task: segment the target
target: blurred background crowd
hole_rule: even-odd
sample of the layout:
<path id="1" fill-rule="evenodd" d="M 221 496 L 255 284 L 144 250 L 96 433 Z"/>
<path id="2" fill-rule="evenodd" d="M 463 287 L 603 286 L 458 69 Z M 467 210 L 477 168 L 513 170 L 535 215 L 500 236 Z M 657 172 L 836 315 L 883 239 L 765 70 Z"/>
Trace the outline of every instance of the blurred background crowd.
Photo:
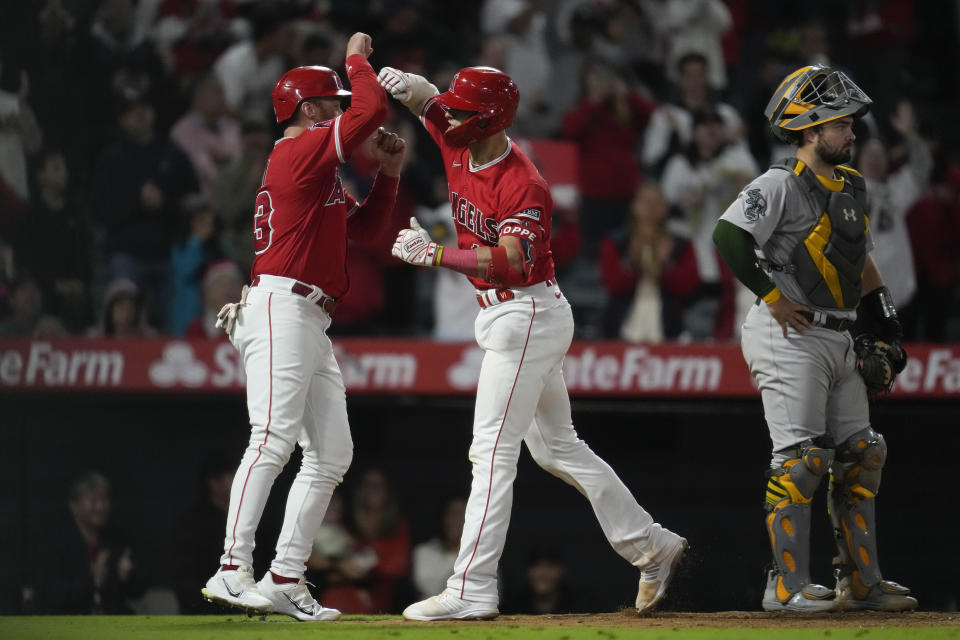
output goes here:
<path id="1" fill-rule="evenodd" d="M 0 336 L 216 336 L 212 315 L 224 302 L 236 298 L 252 263 L 252 202 L 277 131 L 269 94 L 280 73 L 293 66 L 319 64 L 342 70 L 345 41 L 357 29 L 372 34 L 374 69 L 388 65 L 423 74 L 442 89 L 460 66 L 484 64 L 503 69 L 518 82 L 522 103 L 511 136 L 519 141 L 564 140 L 577 167 L 577 184 L 556 189 L 554 253 L 561 283 L 577 314 L 578 337 L 639 341 L 736 339 L 742 313 L 753 300 L 715 255 L 710 236 L 715 220 L 747 181 L 789 152 L 770 135 L 761 111 L 782 77 L 799 66 L 815 63 L 842 67 L 875 101 L 873 112 L 858 125 L 855 165 L 867 178 L 877 260 L 914 341 L 960 340 L 960 259 L 952 249 L 960 238 L 960 136 L 954 115 L 958 82 L 958 3 L 897 0 L 808 1 L 799 14 L 756 0 L 277 0 L 39 0 L 6 4 L 0 51 Z M 351 290 L 338 311 L 333 333 L 472 340 L 472 326 L 463 316 L 477 311 L 465 279 L 406 267 L 388 255 L 394 232 L 415 214 L 442 240 L 452 236 L 440 156 L 415 120 L 395 105 L 386 126 L 409 140 L 410 150 L 391 227 L 375 248 L 353 247 L 348 255 Z M 362 150 L 344 168 L 350 190 L 363 198 L 377 166 Z"/>
<path id="2" fill-rule="evenodd" d="M 125 516 L 115 516 L 112 481 L 96 469 L 83 471 L 73 479 L 57 509 L 54 524 L 35 543 L 44 551 L 23 583 L 21 599 L 14 611 L 31 614 L 209 614 L 217 611 L 198 594 L 222 550 L 223 530 L 236 465 L 234 458 L 212 453 L 201 462 L 195 503 L 185 505 L 176 522 L 177 535 L 166 549 L 147 549 Z M 414 541 L 409 517 L 402 509 L 388 473 L 379 466 L 369 465 L 351 472 L 350 479 L 335 492 L 307 564 L 306 575 L 321 602 L 349 614 L 398 613 L 409 603 L 441 592 L 453 570 L 464 522 L 466 496 L 453 493 L 434 495 L 427 509 L 435 510 L 422 525 L 424 540 Z M 512 613 L 559 613 L 590 612 L 597 604 L 586 590 L 574 590 L 565 579 L 565 561 L 560 546 L 547 542 L 530 545 L 523 553 L 521 565 L 509 578 L 500 611 Z M 158 571 L 148 558 L 159 555 L 174 559 L 166 570 Z M 265 545 L 254 552 L 256 563 L 269 562 L 272 550 Z M 275 513 L 269 513 L 264 528 L 275 526 Z"/>

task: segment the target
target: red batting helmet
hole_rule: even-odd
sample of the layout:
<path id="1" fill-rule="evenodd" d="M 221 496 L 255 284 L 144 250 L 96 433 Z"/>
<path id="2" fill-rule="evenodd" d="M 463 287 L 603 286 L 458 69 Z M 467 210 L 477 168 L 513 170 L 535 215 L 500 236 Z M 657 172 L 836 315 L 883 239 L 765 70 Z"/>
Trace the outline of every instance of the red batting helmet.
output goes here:
<path id="1" fill-rule="evenodd" d="M 447 108 L 466 111 L 475 111 L 475 114 L 459 125 L 444 133 L 444 139 L 450 145 L 460 147 L 477 142 L 509 127 L 514 120 L 519 100 L 519 92 L 516 83 L 506 74 L 492 67 L 479 66 L 460 69 L 453 78 L 448 91 L 437 96 L 437 102 Z"/>
<path id="2" fill-rule="evenodd" d="M 344 89 L 339 76 L 334 70 L 323 66 L 306 66 L 292 69 L 287 72 L 279 79 L 272 92 L 272 101 L 278 123 L 282 123 L 292 117 L 303 100 L 310 98 L 332 96 L 350 96 L 351 92 Z"/>

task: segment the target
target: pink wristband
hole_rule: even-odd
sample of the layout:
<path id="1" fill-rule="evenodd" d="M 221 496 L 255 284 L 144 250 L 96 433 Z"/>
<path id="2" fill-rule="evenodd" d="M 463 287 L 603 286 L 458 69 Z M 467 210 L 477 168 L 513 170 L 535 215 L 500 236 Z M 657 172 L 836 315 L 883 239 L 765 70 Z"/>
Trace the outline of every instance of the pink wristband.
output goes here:
<path id="1" fill-rule="evenodd" d="M 462 249 L 441 247 L 439 256 L 436 264 L 451 269 L 469 276 L 477 277 L 478 263 L 477 252 L 473 249 Z"/>

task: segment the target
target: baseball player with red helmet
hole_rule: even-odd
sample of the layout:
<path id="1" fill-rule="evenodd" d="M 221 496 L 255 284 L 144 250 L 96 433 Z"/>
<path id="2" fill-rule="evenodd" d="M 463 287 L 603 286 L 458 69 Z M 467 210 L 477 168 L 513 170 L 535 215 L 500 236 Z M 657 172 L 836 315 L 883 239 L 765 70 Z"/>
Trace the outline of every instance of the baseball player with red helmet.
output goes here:
<path id="1" fill-rule="evenodd" d="M 399 233 L 392 254 L 413 265 L 449 268 L 464 274 L 475 288 L 480 311 L 474 330 L 484 354 L 478 385 L 470 459 L 473 465 L 473 478 L 459 554 L 444 592 L 405 608 L 404 618 L 417 620 L 484 619 L 498 616 L 497 570 L 509 524 L 516 467 L 522 440 L 539 465 L 576 488 L 589 499 L 607 539 L 618 553 L 641 570 L 636 609 L 645 613 L 662 597 L 688 542 L 653 521 L 610 467 L 579 438 L 573 426 L 568 395 L 562 375 L 562 362 L 573 335 L 572 310 L 556 282 L 550 246 L 552 203 L 549 187 L 527 156 L 506 134 L 518 107 L 519 91 L 509 76 L 491 67 L 468 67 L 457 72 L 447 92 L 441 94 L 423 77 L 387 67 L 377 77 L 388 92 L 418 117 L 441 149 L 458 238 L 458 247 L 444 247 L 433 241 L 415 220 Z"/>
<path id="2" fill-rule="evenodd" d="M 277 83 L 272 95 L 277 121 L 286 127 L 270 156 L 256 200 L 254 217 L 255 255 L 249 288 L 245 288 L 240 302 L 224 306 L 219 320 L 240 353 L 247 379 L 247 401 L 252 433 L 232 486 L 224 550 L 219 569 L 201 592 L 207 600 L 258 613 L 280 612 L 301 621 L 336 620 L 341 612 L 321 606 L 309 593 L 303 577 L 305 564 L 334 489 L 341 481 L 352 459 L 352 442 L 347 417 L 344 385 L 327 332 L 337 300 L 345 294 L 349 284 L 344 262 L 348 237 L 362 243 L 376 240 L 393 208 L 405 146 L 404 140 L 378 127 L 387 115 L 387 100 L 367 59 L 372 50 L 370 36 L 357 32 L 348 41 L 345 65 L 353 91 L 350 109 L 341 110 L 341 100 L 352 93 L 344 89 L 336 72 L 325 67 L 300 67 L 287 72 Z M 254 536 L 272 484 L 298 443 L 303 451 L 303 462 L 291 488 L 271 570 L 256 584 L 252 571 Z M 372 134 L 381 169 L 366 199 L 360 204 L 343 188 L 338 168 Z"/>

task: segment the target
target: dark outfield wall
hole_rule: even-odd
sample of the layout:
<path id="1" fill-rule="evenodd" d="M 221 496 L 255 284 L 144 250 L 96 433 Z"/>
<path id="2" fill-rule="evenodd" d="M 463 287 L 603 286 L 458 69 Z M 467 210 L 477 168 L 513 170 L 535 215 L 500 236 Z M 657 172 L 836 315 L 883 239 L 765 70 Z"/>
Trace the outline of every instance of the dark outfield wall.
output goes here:
<path id="1" fill-rule="evenodd" d="M 248 435 L 243 397 L 32 395 L 0 395 L 3 444 L 0 454 L 0 613 L 18 612 L 22 578 L 29 575 L 37 540 L 47 539 L 71 477 L 85 468 L 99 469 L 113 480 L 115 516 L 139 542 L 141 565 L 157 584 L 170 584 L 181 569 L 176 543 L 181 516 L 197 497 L 199 461 L 217 450 L 238 461 Z M 690 538 L 693 556 L 666 607 L 690 610 L 758 609 L 768 555 L 762 522 L 763 472 L 768 460 L 768 441 L 759 402 L 576 401 L 573 414 L 581 436 L 616 469 L 638 499 L 660 522 Z M 960 441 L 957 430 L 960 405 L 884 403 L 874 412 L 875 426 L 887 436 L 890 452 L 878 506 L 883 574 L 913 588 L 924 609 L 957 609 L 958 593 L 956 470 Z M 352 478 L 358 468 L 372 463 L 387 469 L 418 542 L 430 536 L 440 501 L 450 493 L 468 491 L 470 470 L 467 458 L 472 410 L 468 401 L 393 397 L 351 399 L 350 410 L 356 451 Z M 506 598 L 516 586 L 531 547 L 558 547 L 568 567 L 568 582 L 588 609 L 602 611 L 633 604 L 637 574 L 608 547 L 586 500 L 571 488 L 539 469 L 524 451 L 521 457 L 512 522 L 501 568 Z M 833 549 L 822 489 L 815 502 L 813 577 L 831 585 L 829 565 Z M 258 574 L 266 568 L 292 472 L 280 476 L 260 533 Z M 218 558 L 210 557 L 211 572 Z"/>

